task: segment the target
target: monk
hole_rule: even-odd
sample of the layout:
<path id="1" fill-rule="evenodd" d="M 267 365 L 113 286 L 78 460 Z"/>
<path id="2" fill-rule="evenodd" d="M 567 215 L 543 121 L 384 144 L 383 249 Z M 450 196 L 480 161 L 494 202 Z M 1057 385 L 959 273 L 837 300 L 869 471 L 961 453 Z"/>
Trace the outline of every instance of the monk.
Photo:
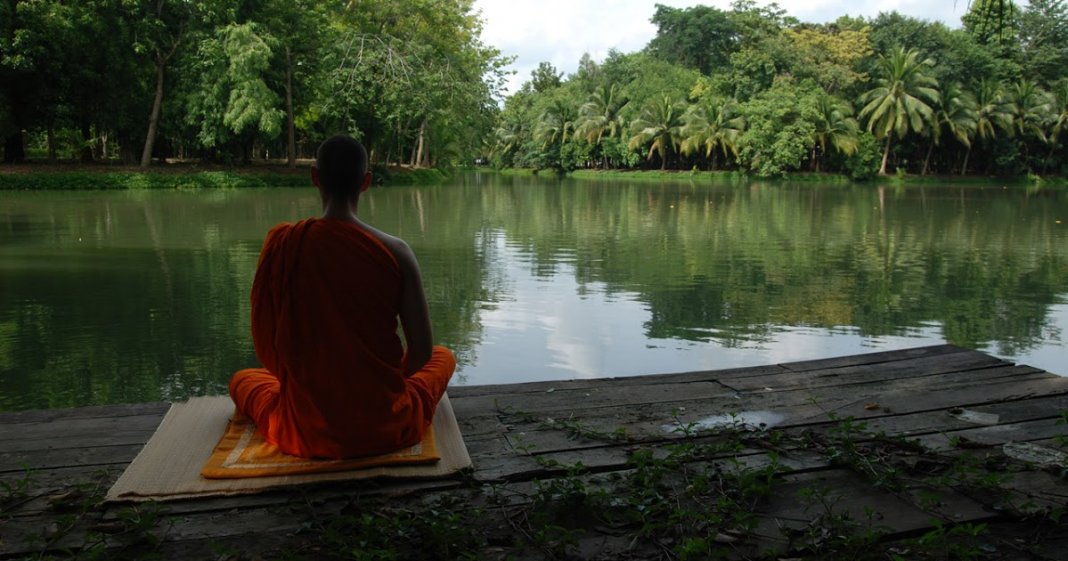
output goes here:
<path id="1" fill-rule="evenodd" d="M 320 145 L 310 176 L 322 199 L 323 216 L 277 225 L 269 231 L 261 252 L 252 290 L 252 333 L 256 354 L 264 368 L 241 370 L 234 375 L 228 387 L 238 412 L 250 417 L 267 440 L 294 456 L 339 459 L 381 454 L 413 445 L 422 439 L 457 364 L 446 347 L 433 346 L 428 309 L 416 258 L 406 242 L 370 227 L 357 217 L 358 197 L 371 185 L 367 154 L 361 143 L 339 134 Z M 397 333 L 398 318 L 403 329 L 405 345 Z"/>

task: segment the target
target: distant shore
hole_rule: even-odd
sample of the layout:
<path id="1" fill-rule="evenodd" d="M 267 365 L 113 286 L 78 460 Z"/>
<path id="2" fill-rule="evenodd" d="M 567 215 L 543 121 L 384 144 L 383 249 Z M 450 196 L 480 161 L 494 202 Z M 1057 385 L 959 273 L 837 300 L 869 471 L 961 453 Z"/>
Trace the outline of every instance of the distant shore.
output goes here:
<path id="1" fill-rule="evenodd" d="M 251 188 L 276 187 L 304 187 L 310 185 L 309 171 L 311 160 L 306 160 L 291 168 L 284 164 L 262 163 L 240 166 L 194 163 L 162 163 L 145 168 L 129 165 L 106 163 L 87 164 L 60 162 L 33 162 L 14 165 L 8 164 L 0 165 L 0 190 L 32 190 L 36 191 L 89 190 Z M 387 185 L 432 184 L 441 182 L 449 176 L 449 172 L 435 168 L 377 167 L 374 171 L 377 183 Z"/>
<path id="2" fill-rule="evenodd" d="M 285 187 L 304 187 L 310 184 L 308 170 L 313 160 L 302 160 L 292 169 L 283 163 L 261 162 L 239 166 L 182 162 L 156 164 L 148 168 L 110 163 L 36 162 L 0 165 L 0 190 L 62 191 L 67 190 L 194 189 Z M 841 174 L 800 172 L 774 178 L 760 178 L 735 170 L 619 170 L 582 169 L 569 172 L 564 176 L 585 180 L 676 181 L 719 183 L 746 182 L 805 182 L 842 185 L 927 184 L 948 183 L 1003 187 L 1068 187 L 1068 178 L 1055 175 L 1044 176 L 918 175 L 899 175 L 879 176 L 863 181 L 855 181 Z M 398 166 L 377 166 L 373 173 L 377 185 L 412 185 L 441 183 L 458 171 L 433 168 L 414 168 Z M 478 167 L 474 168 L 460 168 L 508 175 L 557 177 L 557 172 L 547 169 Z"/>

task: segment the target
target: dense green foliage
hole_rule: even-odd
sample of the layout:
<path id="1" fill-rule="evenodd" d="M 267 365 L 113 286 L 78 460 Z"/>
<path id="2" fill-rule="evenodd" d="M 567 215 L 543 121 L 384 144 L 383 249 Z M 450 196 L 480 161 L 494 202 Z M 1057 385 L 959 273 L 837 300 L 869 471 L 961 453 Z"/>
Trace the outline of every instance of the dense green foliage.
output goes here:
<path id="1" fill-rule="evenodd" d="M 652 20 L 659 32 L 641 52 L 612 52 L 601 64 L 584 55 L 576 73 L 565 78 L 548 63 L 542 63 L 522 89 L 507 99 L 498 121 L 491 159 L 496 166 L 570 171 L 578 168 L 657 169 L 731 169 L 768 177 L 799 171 L 835 171 L 857 179 L 886 173 L 1056 174 L 1068 171 L 1065 128 L 1068 119 L 1068 5 L 1064 0 L 1033 0 L 1024 8 L 1003 0 L 972 1 L 959 29 L 890 12 L 870 19 L 844 16 L 829 25 L 798 22 L 773 3 L 762 7 L 748 0 L 736 0 L 728 11 L 706 6 L 679 8 L 657 5 Z"/>
<path id="2" fill-rule="evenodd" d="M 78 0 L 4 0 L 0 2 L 0 128 L 5 162 L 19 162 L 35 152 L 49 159 L 76 157 L 86 160 L 118 159 L 146 166 L 155 158 L 203 158 L 222 162 L 287 157 L 291 166 L 297 156 L 309 157 L 317 143 L 330 134 L 344 130 L 366 141 L 376 162 L 421 165 L 452 164 L 479 156 L 482 139 L 492 131 L 505 59 L 480 41 L 481 23 L 468 0 L 364 0 L 360 2 L 319 2 L 312 0 Z"/>
<path id="3" fill-rule="evenodd" d="M 271 187 L 307 187 L 309 182 L 305 173 L 237 173 L 233 171 L 205 171 L 185 173 L 119 172 L 103 172 L 83 171 L 65 172 L 41 171 L 36 173 L 0 174 L 0 190 L 112 190 L 135 189 L 181 189 Z"/>
<path id="4" fill-rule="evenodd" d="M 178 189 L 289 187 L 312 188 L 308 171 L 276 167 L 262 169 L 257 166 L 250 167 L 203 170 L 179 165 L 171 167 L 157 167 L 146 170 L 115 170 L 87 168 L 77 170 L 49 169 L 36 169 L 31 173 L 0 173 L 0 191 L 8 190 L 17 191 Z M 450 173 L 437 168 L 411 168 L 376 166 L 373 171 L 376 183 L 383 185 L 403 185 L 438 184 L 450 177 Z"/>

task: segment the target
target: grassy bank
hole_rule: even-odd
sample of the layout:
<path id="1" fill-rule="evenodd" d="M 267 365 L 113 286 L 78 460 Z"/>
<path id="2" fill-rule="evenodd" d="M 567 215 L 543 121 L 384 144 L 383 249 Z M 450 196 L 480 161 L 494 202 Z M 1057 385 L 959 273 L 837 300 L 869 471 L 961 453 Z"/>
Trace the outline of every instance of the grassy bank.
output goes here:
<path id="1" fill-rule="evenodd" d="M 701 182 L 734 182 L 749 179 L 745 174 L 735 171 L 698 171 L 676 170 L 602 170 L 584 169 L 571 172 L 570 176 L 580 179 L 643 181 L 678 181 Z"/>
<path id="2" fill-rule="evenodd" d="M 44 165 L 26 164 L 17 166 L 0 166 L 0 190 L 106 190 L 161 189 L 168 190 L 253 188 L 274 187 L 306 187 L 310 185 L 308 166 L 304 165 L 293 169 L 282 166 L 255 166 L 235 168 L 193 166 L 181 164 L 167 164 L 145 169 L 134 167 L 104 166 Z M 449 173 L 441 170 L 379 167 L 374 172 L 376 183 L 384 185 L 406 185 L 439 183 L 449 177 Z"/>
<path id="3" fill-rule="evenodd" d="M 1068 179 L 1058 176 L 1028 176 L 1010 177 L 921 175 L 893 175 L 882 177 L 876 177 L 866 181 L 858 182 L 840 174 L 803 172 L 793 173 L 781 178 L 761 178 L 736 171 L 636 170 L 575 170 L 568 175 L 577 179 L 642 181 L 676 181 L 718 183 L 730 183 L 742 181 L 781 182 L 806 182 L 847 185 L 852 183 L 877 185 L 882 184 L 904 184 L 908 185 L 941 184 L 947 183 L 1002 187 L 1006 186 L 1025 187 L 1035 186 L 1050 187 L 1068 187 Z M 506 173 L 515 174 L 532 174 L 532 170 L 502 170 Z"/>

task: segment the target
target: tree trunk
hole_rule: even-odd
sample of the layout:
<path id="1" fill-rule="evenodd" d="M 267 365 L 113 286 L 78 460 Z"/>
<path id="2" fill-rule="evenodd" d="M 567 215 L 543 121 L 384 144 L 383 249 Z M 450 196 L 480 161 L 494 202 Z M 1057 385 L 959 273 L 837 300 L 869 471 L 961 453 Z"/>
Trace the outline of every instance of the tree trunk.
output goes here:
<path id="1" fill-rule="evenodd" d="M 286 82 L 285 86 L 287 121 L 287 167 L 291 168 L 295 168 L 296 162 L 295 117 L 294 119 L 292 83 L 292 60 L 290 48 L 286 46 Z"/>
<path id="2" fill-rule="evenodd" d="M 151 164 L 152 153 L 155 141 L 158 123 L 160 115 L 164 91 L 165 65 L 166 61 L 157 49 L 156 55 L 157 77 L 155 94 L 152 108 L 149 119 L 148 130 L 140 163 L 140 167 L 145 168 Z"/>
<path id="3" fill-rule="evenodd" d="M 421 123 L 417 141 L 417 149 L 416 164 L 421 167 L 425 167 L 425 160 L 427 157 L 425 146 L 426 118 L 424 118 Z"/>
<path id="4" fill-rule="evenodd" d="M 882 160 L 879 175 L 887 175 L 887 170 L 886 172 L 888 158 L 891 145 L 892 138 L 893 132 L 891 131 L 888 135 L 886 144 Z"/>
<path id="5" fill-rule="evenodd" d="M 965 176 L 968 166 L 968 162 L 971 150 L 971 146 L 966 147 L 966 151 L 963 163 L 960 174 Z"/>
<path id="6" fill-rule="evenodd" d="M 6 163 L 21 163 L 25 161 L 25 150 L 22 130 L 19 130 L 5 137 L 4 150 L 4 156 L 3 161 Z"/>
<path id="7" fill-rule="evenodd" d="M 93 151 L 91 143 L 93 139 L 91 133 L 91 128 L 89 124 L 85 122 L 83 122 L 80 127 L 82 136 L 82 141 L 83 143 L 80 152 L 80 160 L 84 163 L 89 163 L 93 162 Z"/>
<path id="8" fill-rule="evenodd" d="M 49 124 L 46 131 L 46 139 L 48 158 L 48 162 L 55 162 L 57 158 L 56 146 L 54 128 L 53 124 Z"/>
<path id="9" fill-rule="evenodd" d="M 923 176 L 927 175 L 928 166 L 934 147 L 933 141 L 929 146 L 924 162 L 921 173 Z"/>

